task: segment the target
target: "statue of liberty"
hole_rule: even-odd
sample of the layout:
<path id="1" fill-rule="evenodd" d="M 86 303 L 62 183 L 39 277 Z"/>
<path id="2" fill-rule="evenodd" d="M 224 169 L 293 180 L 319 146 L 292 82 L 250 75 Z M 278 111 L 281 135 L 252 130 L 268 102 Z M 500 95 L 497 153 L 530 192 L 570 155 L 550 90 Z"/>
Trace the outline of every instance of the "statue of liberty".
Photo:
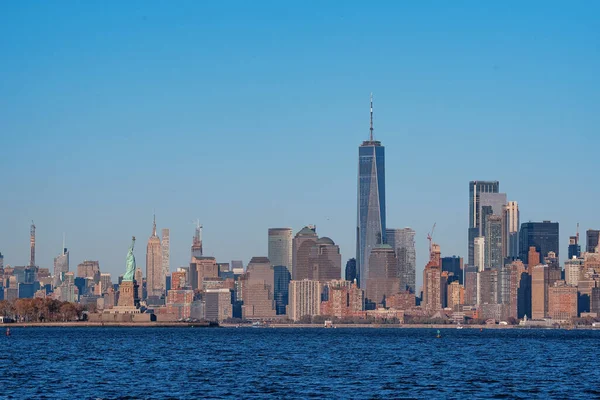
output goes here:
<path id="1" fill-rule="evenodd" d="M 133 253 L 135 242 L 135 235 L 134 237 L 133 235 L 131 244 L 129 248 L 126 260 L 126 271 L 123 277 L 123 281 L 133 281 L 134 279 L 134 274 L 136 269 L 136 265 L 135 258 Z"/>

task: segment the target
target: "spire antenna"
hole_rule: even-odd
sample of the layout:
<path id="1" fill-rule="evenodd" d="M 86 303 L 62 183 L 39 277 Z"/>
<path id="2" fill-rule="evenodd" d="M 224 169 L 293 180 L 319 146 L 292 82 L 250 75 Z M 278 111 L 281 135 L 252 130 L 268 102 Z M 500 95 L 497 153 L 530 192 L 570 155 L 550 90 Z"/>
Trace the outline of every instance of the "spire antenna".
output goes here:
<path id="1" fill-rule="evenodd" d="M 156 236 L 156 223 L 155 212 L 153 215 L 153 234 L 151 235 Z"/>
<path id="2" fill-rule="evenodd" d="M 373 141 L 373 94 L 371 91 L 370 98 L 370 141 Z"/>

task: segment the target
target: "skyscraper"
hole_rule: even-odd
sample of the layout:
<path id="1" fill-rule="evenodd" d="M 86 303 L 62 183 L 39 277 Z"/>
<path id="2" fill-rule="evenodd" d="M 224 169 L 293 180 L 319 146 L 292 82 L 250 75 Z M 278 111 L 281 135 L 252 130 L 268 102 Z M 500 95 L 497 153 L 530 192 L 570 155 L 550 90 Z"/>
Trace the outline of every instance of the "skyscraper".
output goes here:
<path id="1" fill-rule="evenodd" d="M 531 302 L 532 312 L 531 319 L 545 319 L 548 311 L 548 299 L 549 277 L 549 269 L 547 265 L 540 264 L 532 268 L 531 277 L 532 275 L 531 294 Z"/>
<path id="2" fill-rule="evenodd" d="M 276 315 L 285 315 L 287 306 L 289 301 L 289 283 L 291 279 L 291 275 L 287 267 L 282 265 L 278 265 L 273 267 L 274 271 L 274 295 L 276 306 Z"/>
<path id="3" fill-rule="evenodd" d="M 366 281 L 365 297 L 368 303 L 373 305 L 380 304 L 384 304 L 387 297 L 396 294 L 400 291 L 400 282 L 398 278 L 398 264 L 394 249 L 389 245 L 386 244 L 382 245 L 378 245 L 371 250 L 369 263 L 370 267 L 369 275 Z"/>
<path id="4" fill-rule="evenodd" d="M 268 233 L 268 257 L 273 266 L 285 266 L 291 275 L 292 271 L 292 242 L 293 234 L 291 228 L 269 228 Z"/>
<path id="5" fill-rule="evenodd" d="M 494 268 L 497 269 L 503 266 L 504 257 L 502 252 L 503 248 L 502 237 L 502 217 L 497 215 L 488 215 L 486 219 L 486 233 L 485 237 L 486 257 L 486 267 Z"/>
<path id="6" fill-rule="evenodd" d="M 202 257 L 203 253 L 202 240 L 202 226 L 198 220 L 195 231 L 195 234 L 193 238 L 193 242 L 191 248 L 191 258 L 198 257 Z"/>
<path id="7" fill-rule="evenodd" d="M 241 279 L 242 283 L 242 300 L 243 298 L 242 313 L 244 319 L 253 319 L 270 318 L 276 316 L 276 302 L 274 296 L 274 270 L 268 257 L 253 257 L 249 263 L 246 272 Z"/>
<path id="8" fill-rule="evenodd" d="M 415 294 L 416 256 L 415 243 L 415 231 L 410 228 L 404 228 L 402 229 L 386 229 L 386 243 L 390 245 L 395 251 L 398 262 L 398 271 L 401 291 L 407 290 Z"/>
<path id="9" fill-rule="evenodd" d="M 586 252 L 591 253 L 592 253 L 596 252 L 596 248 L 600 242 L 600 230 L 593 230 L 591 229 L 586 231 Z"/>
<path id="10" fill-rule="evenodd" d="M 534 246 L 539 253 L 542 259 L 547 256 L 550 251 L 553 251 L 558 258 L 559 254 L 559 226 L 558 222 L 542 221 L 544 222 L 528 222 L 521 224 L 520 239 L 520 256 L 521 260 L 526 260 L 530 246 Z"/>
<path id="11" fill-rule="evenodd" d="M 474 261 L 473 265 L 476 266 L 478 271 L 482 271 L 486 268 L 485 249 L 485 237 L 479 236 L 474 238 Z"/>
<path id="12" fill-rule="evenodd" d="M 167 228 L 163 228 L 161 232 L 162 239 L 161 243 L 162 247 L 162 270 L 163 277 L 167 277 L 170 271 L 170 230 Z"/>
<path id="13" fill-rule="evenodd" d="M 309 264 L 309 259 L 313 247 L 315 247 L 319 236 L 316 233 L 316 227 L 309 225 L 300 230 L 293 239 L 293 244 L 292 280 L 300 280 L 309 278 L 311 268 Z"/>
<path id="14" fill-rule="evenodd" d="M 515 258 L 515 259 L 519 257 L 519 233 L 520 215 L 517 201 L 509 201 L 503 209 L 504 233 L 503 243 L 505 248 L 503 257 Z"/>
<path id="15" fill-rule="evenodd" d="M 574 258 L 579 258 L 581 255 L 581 248 L 579 244 L 579 240 L 578 235 L 576 236 L 570 236 L 569 238 L 568 255 L 568 259 L 570 260 Z"/>
<path id="16" fill-rule="evenodd" d="M 370 123 L 370 139 L 363 142 L 359 149 L 358 178 L 357 233 L 357 267 L 359 286 L 363 288 L 369 276 L 369 262 L 370 252 L 376 245 L 386 243 L 385 237 L 386 231 L 385 186 L 385 150 L 380 141 L 375 141 L 373 137 L 373 103 L 371 94 Z"/>
<path id="17" fill-rule="evenodd" d="M 65 246 L 65 238 L 63 233 L 63 239 L 62 250 L 61 254 L 54 258 L 54 276 L 53 283 L 54 287 L 59 286 L 63 279 L 65 273 L 69 272 L 69 254 L 68 250 Z"/>
<path id="18" fill-rule="evenodd" d="M 481 236 L 480 229 L 480 195 L 483 193 L 499 193 L 499 181 L 471 181 L 469 184 L 469 217 L 468 240 L 468 265 L 474 265 L 474 241 L 477 236 Z"/>
<path id="19" fill-rule="evenodd" d="M 347 261 L 345 269 L 345 280 L 348 281 L 353 282 L 357 277 L 356 263 L 356 259 L 352 258 Z"/>
<path id="20" fill-rule="evenodd" d="M 454 256 L 449 257 L 445 257 L 441 258 L 441 268 L 442 272 L 449 272 L 448 282 L 449 284 L 457 280 L 460 285 L 463 285 L 463 261 L 462 257 Z"/>
<path id="21" fill-rule="evenodd" d="M 165 286 L 165 277 L 163 276 L 162 251 L 160 239 L 157 235 L 156 228 L 156 222 L 154 217 L 153 226 L 153 231 L 148 241 L 147 247 L 146 264 L 147 296 L 160 296 L 163 294 Z"/>

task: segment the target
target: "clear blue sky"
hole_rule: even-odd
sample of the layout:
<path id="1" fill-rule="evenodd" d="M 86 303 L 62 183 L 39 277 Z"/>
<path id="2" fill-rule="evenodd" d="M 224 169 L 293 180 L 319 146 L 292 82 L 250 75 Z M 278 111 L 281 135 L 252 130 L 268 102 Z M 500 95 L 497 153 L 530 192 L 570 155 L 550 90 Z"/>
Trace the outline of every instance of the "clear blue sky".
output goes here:
<path id="1" fill-rule="evenodd" d="M 468 180 L 499 179 L 502 191 L 520 204 L 522 221 L 548 219 L 560 221 L 562 259 L 566 256 L 567 240 L 579 220 L 582 230 L 600 227 L 599 199 L 600 55 L 600 2 L 278 2 L 115 2 L 12 2 L 0 3 L 0 249 L 9 265 L 27 264 L 30 219 L 38 226 L 38 265 L 51 268 L 66 231 L 72 270 L 84 259 L 100 259 L 101 269 L 116 276 L 123 272 L 130 235 L 138 236 L 137 261 L 145 269 L 145 246 L 152 227 L 152 211 L 156 210 L 158 227 L 171 228 L 171 269 L 188 263 L 194 220 L 199 217 L 204 226 L 204 252 L 223 262 L 267 254 L 267 227 L 290 226 L 296 231 L 310 222 L 340 245 L 344 262 L 355 254 L 357 147 L 368 135 L 368 93 L 375 96 L 375 135 L 386 147 L 387 227 L 413 227 L 417 233 L 417 282 L 427 257 L 427 233 L 436 221 L 435 241 L 440 243 L 443 255 L 467 255 Z"/>

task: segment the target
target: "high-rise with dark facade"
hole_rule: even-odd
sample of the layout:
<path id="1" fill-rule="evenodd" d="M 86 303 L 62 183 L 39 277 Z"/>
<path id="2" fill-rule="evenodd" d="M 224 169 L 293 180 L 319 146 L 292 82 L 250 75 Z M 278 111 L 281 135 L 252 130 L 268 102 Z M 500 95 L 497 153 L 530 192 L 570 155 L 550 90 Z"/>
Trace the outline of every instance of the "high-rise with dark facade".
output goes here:
<path id="1" fill-rule="evenodd" d="M 371 113 L 370 136 L 369 140 L 363 142 L 359 149 L 358 176 L 357 228 L 356 237 L 357 242 L 356 255 L 359 286 L 364 288 L 369 275 L 369 262 L 371 250 L 376 246 L 385 243 L 386 225 L 385 184 L 385 150 L 380 141 L 375 141 L 373 137 L 373 104 L 371 95 Z"/>
<path id="2" fill-rule="evenodd" d="M 468 240 L 468 265 L 474 265 L 474 241 L 476 237 L 481 236 L 480 231 L 480 197 L 481 193 L 499 193 L 499 181 L 471 181 L 469 184 L 469 217 Z"/>
<path id="3" fill-rule="evenodd" d="M 600 241 L 600 230 L 593 230 L 591 229 L 586 231 L 586 252 L 591 253 L 592 253 L 596 252 L 596 248 L 598 245 Z"/>
<path id="4" fill-rule="evenodd" d="M 461 257 L 454 256 L 450 257 L 445 257 L 441 258 L 441 264 L 442 272 L 449 272 L 448 283 L 452 283 L 454 281 L 458 281 L 459 284 L 463 285 L 463 260 Z"/>
<path id="5" fill-rule="evenodd" d="M 554 252 L 557 258 L 559 255 L 559 226 L 558 222 L 545 221 L 541 222 L 527 222 L 521 224 L 520 237 L 520 259 L 523 261 L 528 260 L 528 255 L 530 247 L 535 247 L 536 251 L 539 252 L 542 259 L 547 256 L 550 251 Z"/>
<path id="6" fill-rule="evenodd" d="M 502 232 L 503 230 L 502 217 L 497 215 L 488 215 L 486 219 L 485 252 L 486 267 L 495 268 L 502 268 L 504 259 L 503 250 L 503 237 Z"/>
<path id="7" fill-rule="evenodd" d="M 357 280 L 356 259 L 352 258 L 347 261 L 345 269 L 345 280 L 348 281 L 353 282 L 356 278 Z"/>
<path id="8" fill-rule="evenodd" d="M 578 235 L 576 236 L 570 236 L 569 238 L 568 255 L 568 259 L 570 260 L 574 258 L 579 258 L 581 254 L 581 248 L 579 244 L 579 240 Z"/>
<path id="9" fill-rule="evenodd" d="M 291 279 L 291 275 L 287 267 L 279 265 L 273 267 L 274 271 L 274 294 L 276 306 L 276 315 L 285 315 L 289 299 L 289 283 Z"/>

